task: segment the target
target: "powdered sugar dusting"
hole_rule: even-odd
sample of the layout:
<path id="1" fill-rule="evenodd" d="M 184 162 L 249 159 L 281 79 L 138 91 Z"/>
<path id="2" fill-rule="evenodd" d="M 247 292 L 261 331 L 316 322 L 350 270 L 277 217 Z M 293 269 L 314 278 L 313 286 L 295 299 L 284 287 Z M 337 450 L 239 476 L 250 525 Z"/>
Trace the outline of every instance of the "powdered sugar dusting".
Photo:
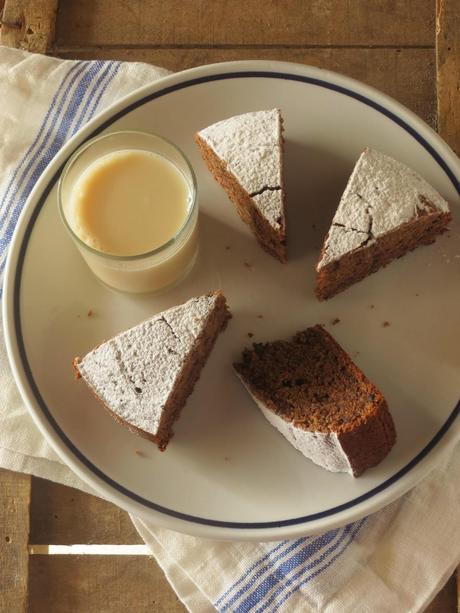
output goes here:
<path id="1" fill-rule="evenodd" d="M 199 135 L 221 160 L 225 162 L 227 170 L 233 174 L 245 191 L 252 196 L 256 205 L 267 219 L 277 230 L 280 226 L 279 219 L 283 217 L 283 207 L 281 191 L 282 183 L 281 153 L 282 141 L 282 123 L 279 109 L 253 112 L 229 118 L 214 124 L 200 131 Z"/>
<path id="2" fill-rule="evenodd" d="M 78 365 L 80 373 L 86 382 L 113 412 L 129 423 L 153 435 L 157 433 L 164 406 L 170 395 L 181 372 L 185 360 L 199 335 L 205 327 L 209 316 L 215 307 L 217 295 L 210 295 L 192 299 L 182 305 L 174 307 L 118 335 L 87 354 Z"/>
<path id="3" fill-rule="evenodd" d="M 240 379 L 268 422 L 273 426 L 300 452 L 306 457 L 325 469 L 334 472 L 346 472 L 353 474 L 351 465 L 339 441 L 337 434 L 333 432 L 329 433 L 325 433 L 309 431 L 296 427 L 291 423 L 270 409 L 258 398 L 253 394 L 250 388 L 239 373 L 235 371 L 237 375 Z"/>
<path id="4" fill-rule="evenodd" d="M 275 230 L 279 230 L 282 226 L 280 222 L 283 218 L 283 207 L 282 194 L 281 190 L 266 190 L 252 198 L 262 214 Z"/>
<path id="5" fill-rule="evenodd" d="M 375 240 L 404 223 L 417 218 L 420 212 L 450 211 L 448 204 L 437 191 L 413 170 L 392 158 L 372 149 L 366 149 L 360 157 L 354 169 L 340 202 L 327 237 L 323 256 L 318 265 L 318 269 L 333 261 L 341 258 L 344 254 L 360 247 L 372 244 Z"/>

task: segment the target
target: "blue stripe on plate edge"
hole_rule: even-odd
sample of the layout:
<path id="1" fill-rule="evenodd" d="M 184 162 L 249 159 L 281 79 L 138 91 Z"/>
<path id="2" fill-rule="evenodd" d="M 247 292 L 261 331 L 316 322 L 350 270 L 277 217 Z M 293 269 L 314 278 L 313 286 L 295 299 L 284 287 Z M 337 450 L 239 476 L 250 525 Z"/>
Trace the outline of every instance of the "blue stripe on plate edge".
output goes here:
<path id="1" fill-rule="evenodd" d="M 14 281 L 13 300 L 14 323 L 19 352 L 26 377 L 37 402 L 48 421 L 62 441 L 81 463 L 99 478 L 117 491 L 143 506 L 172 517 L 198 524 L 217 527 L 241 529 L 269 529 L 307 523 L 337 514 L 360 504 L 391 486 L 409 472 L 435 447 L 448 431 L 460 413 L 460 400 L 443 425 L 427 445 L 407 464 L 390 478 L 371 490 L 345 503 L 314 514 L 286 520 L 266 522 L 232 522 L 216 520 L 191 515 L 166 508 L 129 490 L 109 477 L 80 452 L 59 426 L 46 405 L 33 378 L 25 349 L 20 318 L 20 285 L 27 246 L 36 220 L 50 192 L 56 183 L 65 164 L 65 161 L 50 180 L 32 214 L 25 231 L 18 258 Z M 351 97 L 377 110 L 400 126 L 422 145 L 444 171 L 460 196 L 460 182 L 443 158 L 413 127 L 389 110 L 365 96 L 345 87 L 330 83 L 321 79 L 286 73 L 267 71 L 250 71 L 226 73 L 197 78 L 166 87 L 142 98 L 118 112 L 93 131 L 85 140 L 92 138 L 104 130 L 117 120 L 145 103 L 173 92 L 189 87 L 213 81 L 241 78 L 273 78 L 296 81 L 323 87 Z"/>

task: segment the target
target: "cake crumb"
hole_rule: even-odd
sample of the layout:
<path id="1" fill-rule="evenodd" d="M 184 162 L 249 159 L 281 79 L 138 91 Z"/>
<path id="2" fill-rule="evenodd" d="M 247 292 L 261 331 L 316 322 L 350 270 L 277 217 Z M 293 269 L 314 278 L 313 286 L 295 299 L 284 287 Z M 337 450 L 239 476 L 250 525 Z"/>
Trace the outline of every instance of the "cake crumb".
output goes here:
<path id="1" fill-rule="evenodd" d="M 140 457 L 146 457 L 144 453 L 140 450 L 139 449 L 135 449 L 135 454 L 139 456 Z"/>
<path id="2" fill-rule="evenodd" d="M 357 357 L 361 354 L 360 353 L 359 351 L 355 351 L 353 354 L 353 357 Z"/>
<path id="3" fill-rule="evenodd" d="M 341 322 L 340 318 L 337 317 L 331 320 L 331 324 L 334 326 Z"/>
<path id="4" fill-rule="evenodd" d="M 263 317 L 263 315 L 262 314 L 258 314 L 257 317 L 258 319 L 262 319 Z"/>
<path id="5" fill-rule="evenodd" d="M 374 309 L 375 307 L 374 303 L 373 305 L 372 303 L 369 307 L 370 309 Z"/>
<path id="6" fill-rule="evenodd" d="M 255 336 L 254 335 L 252 332 L 248 332 L 247 335 L 250 339 L 251 338 Z"/>
<path id="7" fill-rule="evenodd" d="M 87 313 L 87 317 L 92 317 L 94 314 L 93 310 L 91 309 L 89 309 Z"/>
<path id="8" fill-rule="evenodd" d="M 419 293 L 415 293 L 415 296 L 418 297 L 419 297 Z"/>
<path id="9" fill-rule="evenodd" d="M 246 261 L 244 261 L 244 265 L 248 270 L 252 271 L 253 269 L 253 267 L 251 263 Z"/>
<path id="10" fill-rule="evenodd" d="M 231 246 L 230 245 L 226 245 L 225 248 L 227 251 L 231 250 Z"/>
<path id="11" fill-rule="evenodd" d="M 230 462 L 230 458 L 229 456 L 225 456 L 224 459 L 225 460 L 223 461 Z"/>
<path id="12" fill-rule="evenodd" d="M 311 226 L 313 230 L 316 230 L 316 224 L 313 223 Z"/>
<path id="13" fill-rule="evenodd" d="M 383 327 L 389 327 L 391 325 L 389 321 L 384 321 L 382 324 Z"/>

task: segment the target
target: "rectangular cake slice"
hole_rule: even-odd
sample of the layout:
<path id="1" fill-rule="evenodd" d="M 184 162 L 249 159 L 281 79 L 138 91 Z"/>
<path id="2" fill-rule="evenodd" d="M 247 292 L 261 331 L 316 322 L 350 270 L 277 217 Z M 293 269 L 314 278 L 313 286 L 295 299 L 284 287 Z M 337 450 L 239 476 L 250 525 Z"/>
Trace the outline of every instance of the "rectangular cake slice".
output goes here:
<path id="1" fill-rule="evenodd" d="M 318 299 L 326 300 L 421 245 L 432 243 L 438 235 L 445 231 L 451 218 L 448 204 L 436 190 L 416 172 L 393 158 L 371 149 L 366 149 L 357 162 L 341 199 L 325 241 L 317 267 L 316 292 Z"/>
<path id="2" fill-rule="evenodd" d="M 284 202 L 283 163 L 283 121 L 279 109 L 272 109 L 247 113 L 225 119 L 209 126 L 196 134 L 196 141 L 206 165 L 214 177 L 219 182 L 235 205 L 240 218 L 248 224 L 262 248 L 282 262 L 286 262 L 286 216 Z"/>
<path id="3" fill-rule="evenodd" d="M 244 351 L 241 362 L 234 365 L 235 371 L 269 422 L 278 429 L 295 448 L 312 461 L 331 471 L 347 472 L 356 477 L 368 468 L 376 465 L 388 454 L 396 439 L 394 424 L 383 395 L 365 376 L 348 355 L 322 327 L 318 325 L 298 333 L 289 341 L 282 340 L 263 344 L 254 344 L 253 349 Z"/>
<path id="4" fill-rule="evenodd" d="M 207 360 L 219 333 L 225 329 L 230 315 L 224 295 L 219 291 L 192 299 L 185 303 L 169 309 L 101 344 L 82 358 L 75 358 L 74 366 L 78 374 L 115 419 L 133 432 L 156 443 L 160 450 L 164 450 L 173 434 L 172 428 L 194 387 Z"/>

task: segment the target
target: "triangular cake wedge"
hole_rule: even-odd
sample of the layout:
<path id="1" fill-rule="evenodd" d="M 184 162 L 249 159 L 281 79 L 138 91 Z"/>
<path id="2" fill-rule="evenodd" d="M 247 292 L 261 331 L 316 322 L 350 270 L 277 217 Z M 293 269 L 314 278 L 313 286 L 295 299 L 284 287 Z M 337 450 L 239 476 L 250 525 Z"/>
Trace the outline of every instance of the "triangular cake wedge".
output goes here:
<path id="1" fill-rule="evenodd" d="M 235 371 L 267 420 L 302 454 L 320 466 L 334 472 L 347 472 L 356 477 L 365 470 L 377 464 L 388 454 L 396 439 L 394 424 L 383 395 L 365 376 L 333 338 L 320 326 L 314 326 L 296 334 L 292 340 L 253 345 L 253 349 L 244 351 L 241 363 L 234 365 Z"/>
<path id="2" fill-rule="evenodd" d="M 419 246 L 431 243 L 445 230 L 451 218 L 448 204 L 437 191 L 413 170 L 390 157 L 372 149 L 366 149 L 357 162 L 341 199 L 325 241 L 317 267 L 316 294 L 321 301 L 329 298 Z"/>
<path id="3" fill-rule="evenodd" d="M 219 334 L 225 327 L 230 316 L 224 295 L 219 291 L 211 294 L 191 299 L 186 303 L 169 309 L 101 344 L 82 358 L 75 358 L 74 365 L 78 377 L 82 377 L 90 389 L 115 419 L 133 432 L 154 442 L 161 450 L 165 449 L 173 433 L 172 428 L 195 384 Z"/>
<path id="4" fill-rule="evenodd" d="M 269 253 L 282 262 L 286 262 L 286 218 L 284 202 L 283 167 L 283 123 L 280 110 L 275 109 L 264 111 L 253 112 L 232 117 L 211 125 L 197 133 L 196 140 L 203 158 L 214 178 L 219 182 L 236 206 L 238 214 L 244 222 L 248 224 L 261 246 Z"/>

